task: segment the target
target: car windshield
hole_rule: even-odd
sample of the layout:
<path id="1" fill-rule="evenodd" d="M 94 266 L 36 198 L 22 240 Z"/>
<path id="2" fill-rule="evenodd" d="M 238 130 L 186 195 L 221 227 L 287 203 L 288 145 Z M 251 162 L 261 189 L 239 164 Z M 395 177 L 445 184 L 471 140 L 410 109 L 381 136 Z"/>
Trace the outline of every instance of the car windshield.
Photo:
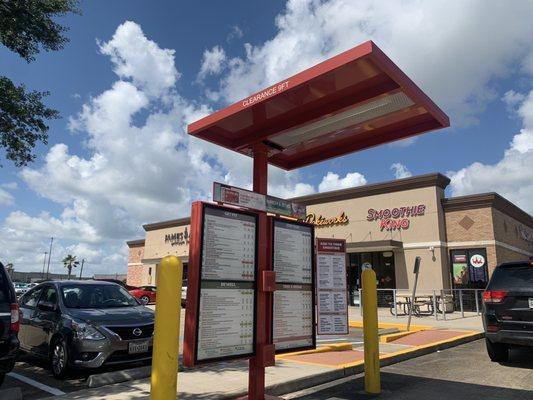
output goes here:
<path id="1" fill-rule="evenodd" d="M 533 286 L 533 265 L 527 263 L 496 268 L 488 288 L 491 290 L 501 290 L 524 289 L 531 289 Z"/>
<path id="2" fill-rule="evenodd" d="M 138 302 L 125 289 L 118 285 L 102 284 L 73 284 L 64 286 L 61 288 L 64 305 L 68 308 L 105 308 L 126 307 L 139 306 Z"/>

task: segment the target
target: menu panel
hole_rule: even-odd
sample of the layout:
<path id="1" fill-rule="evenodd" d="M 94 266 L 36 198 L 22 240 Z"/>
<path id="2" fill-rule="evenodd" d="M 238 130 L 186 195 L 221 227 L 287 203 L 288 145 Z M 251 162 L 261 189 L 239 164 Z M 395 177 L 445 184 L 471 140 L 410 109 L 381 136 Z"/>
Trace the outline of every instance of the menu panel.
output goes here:
<path id="1" fill-rule="evenodd" d="M 273 342 L 278 353 L 297 349 L 315 348 L 314 285 L 314 233 L 312 225 L 277 219 L 273 219 L 273 267 L 276 273 L 276 290 L 274 294 L 273 317 Z"/>
<path id="2" fill-rule="evenodd" d="M 322 335 L 345 334 L 349 334 L 348 321 L 347 287 L 346 282 L 346 263 L 345 240 L 337 239 L 325 239 L 317 238 L 317 276 L 318 322 L 318 334 Z"/>
<path id="3" fill-rule="evenodd" d="M 312 285 L 284 284 L 278 284 L 274 296 L 273 337 L 276 350 L 283 350 L 313 346 L 314 342 L 313 329 L 314 324 L 313 313 L 313 303 L 312 299 L 313 295 Z"/>
<path id="4" fill-rule="evenodd" d="M 196 358 L 197 362 L 229 358 L 245 357 L 255 354 L 255 332 L 254 328 L 255 312 L 257 215 L 219 206 L 204 205 L 202 227 L 202 252 L 200 266 L 200 284 L 197 333 Z"/>
<path id="5" fill-rule="evenodd" d="M 255 281 L 255 275 L 256 220 L 254 215 L 238 213 L 231 209 L 215 208 L 205 208 L 202 254 L 202 279 L 231 280 Z"/>
<path id="6" fill-rule="evenodd" d="M 217 282 L 203 281 L 201 286 L 198 340 L 198 360 L 204 360 L 252 353 L 254 344 L 253 330 L 254 310 L 254 284 L 249 282 Z"/>
<path id="7" fill-rule="evenodd" d="M 312 259 L 313 255 L 312 228 L 306 225 L 274 220 L 274 269 L 276 273 L 276 282 L 285 282 L 311 284 L 312 280 Z"/>

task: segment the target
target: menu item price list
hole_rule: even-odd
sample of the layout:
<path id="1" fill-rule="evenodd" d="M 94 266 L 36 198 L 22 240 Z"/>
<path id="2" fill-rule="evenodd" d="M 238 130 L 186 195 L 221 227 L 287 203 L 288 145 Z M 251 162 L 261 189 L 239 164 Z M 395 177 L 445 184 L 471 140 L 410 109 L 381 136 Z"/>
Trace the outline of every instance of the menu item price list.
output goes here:
<path id="1" fill-rule="evenodd" d="M 209 280 L 218 280 L 255 281 L 255 276 L 256 220 L 255 216 L 231 211 L 226 209 L 207 207 L 205 211 L 202 256 L 202 279 Z"/>
<path id="2" fill-rule="evenodd" d="M 252 353 L 254 344 L 254 328 L 253 324 L 254 318 L 254 284 L 250 282 L 223 282 L 205 281 L 201 284 L 200 307 L 198 337 L 198 360 L 204 360 Z"/>
<path id="3" fill-rule="evenodd" d="M 290 284 L 278 284 L 274 293 L 273 340 L 277 350 L 282 350 L 306 347 L 312 346 L 314 333 L 313 306 L 313 294 L 312 285 Z"/>
<path id="4" fill-rule="evenodd" d="M 288 282 L 293 283 L 312 284 L 313 251 L 312 234 L 312 228 L 306 225 L 296 224 L 275 220 L 274 223 L 274 269 L 276 273 L 276 281 L 284 283 Z"/>
<path id="5" fill-rule="evenodd" d="M 348 334 L 349 330 L 348 325 L 347 295 L 346 280 L 346 264 L 345 241 L 338 239 L 322 239 L 320 237 L 317 241 L 318 252 L 317 257 L 317 285 L 318 317 L 318 335 L 344 334 Z"/>

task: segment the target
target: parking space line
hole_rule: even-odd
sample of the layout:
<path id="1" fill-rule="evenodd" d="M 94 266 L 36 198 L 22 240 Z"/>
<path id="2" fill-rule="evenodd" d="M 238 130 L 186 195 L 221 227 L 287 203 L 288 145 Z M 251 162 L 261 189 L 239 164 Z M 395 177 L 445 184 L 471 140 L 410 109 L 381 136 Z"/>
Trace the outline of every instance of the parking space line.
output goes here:
<path id="1" fill-rule="evenodd" d="M 35 387 L 41 390 L 56 396 L 66 394 L 66 393 L 56 388 L 46 385 L 34 380 L 19 374 L 17 373 L 11 372 L 6 375 L 8 376 Z"/>

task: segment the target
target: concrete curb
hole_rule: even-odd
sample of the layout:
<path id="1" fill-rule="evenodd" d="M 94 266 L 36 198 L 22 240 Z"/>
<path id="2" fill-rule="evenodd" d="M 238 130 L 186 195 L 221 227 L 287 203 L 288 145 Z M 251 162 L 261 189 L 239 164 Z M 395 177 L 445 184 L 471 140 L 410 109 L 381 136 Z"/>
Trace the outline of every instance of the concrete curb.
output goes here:
<path id="1" fill-rule="evenodd" d="M 335 369 L 317 374 L 267 386 L 266 390 L 268 394 L 278 396 L 299 391 L 307 388 L 316 386 L 336 380 L 362 373 L 364 370 L 364 365 L 362 361 L 358 364 Z M 483 338 L 484 332 L 476 332 L 462 337 L 424 346 L 402 351 L 397 353 L 393 353 L 389 356 L 380 357 L 380 366 L 383 367 L 428 354 L 441 350 L 457 346 Z M 151 367 L 140 367 L 127 370 L 110 372 L 92 375 L 88 379 L 88 386 L 92 388 L 150 377 Z M 248 394 L 245 389 L 236 391 L 228 392 L 212 398 L 214 399 L 234 399 Z"/>
<path id="2" fill-rule="evenodd" d="M 349 366 L 313 375 L 274 385 L 270 385 L 266 387 L 266 392 L 271 395 L 278 396 L 295 392 L 347 377 L 356 375 L 364 372 L 364 364 L 361 360 L 361 363 L 353 366 Z M 390 357 L 380 358 L 380 368 L 414 358 L 415 358 L 441 350 L 453 347 L 483 338 L 485 333 L 479 332 L 457 339 L 426 346 L 403 352 L 397 354 L 393 353 Z M 246 395 L 247 391 L 242 391 L 228 393 L 216 399 L 234 399 Z"/>
<path id="3" fill-rule="evenodd" d="M 266 390 L 269 394 L 277 396 L 294 392 L 329 382 L 346 377 L 355 375 L 364 372 L 364 364 L 362 361 L 360 364 L 342 368 L 311 376 L 280 384 L 267 386 Z M 483 338 L 485 336 L 483 332 L 479 332 L 468 336 L 462 337 L 458 339 L 414 349 L 411 351 L 399 353 L 385 358 L 380 358 L 380 368 L 401 362 L 410 359 L 419 357 L 436 351 L 458 346 L 463 344 Z M 233 397 L 223 397 L 228 399 Z"/>
<path id="4" fill-rule="evenodd" d="M 145 378 L 150 377 L 151 373 L 151 366 L 141 367 L 128 369 L 120 371 L 115 371 L 102 373 L 98 374 L 90 375 L 87 380 L 87 386 L 90 388 L 94 388 L 112 384 Z"/>

